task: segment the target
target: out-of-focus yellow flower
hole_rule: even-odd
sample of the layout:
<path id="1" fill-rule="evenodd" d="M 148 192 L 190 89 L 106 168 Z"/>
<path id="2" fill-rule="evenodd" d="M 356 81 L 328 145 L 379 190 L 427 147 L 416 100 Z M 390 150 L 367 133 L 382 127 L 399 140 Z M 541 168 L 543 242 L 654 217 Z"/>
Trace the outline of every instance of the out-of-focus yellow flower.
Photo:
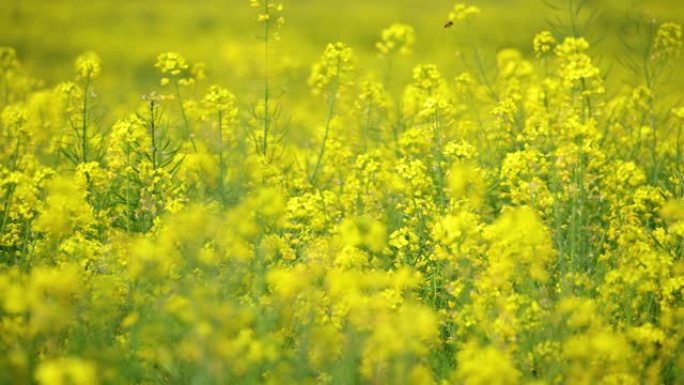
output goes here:
<path id="1" fill-rule="evenodd" d="M 234 118 L 237 114 L 236 98 L 231 92 L 224 88 L 216 85 L 211 85 L 203 100 L 204 105 L 209 109 L 213 111 L 220 112 L 224 114 L 229 113 Z"/>
<path id="2" fill-rule="evenodd" d="M 339 87 L 345 84 L 347 75 L 353 70 L 354 60 L 354 54 L 352 49 L 342 42 L 332 43 L 327 45 L 319 61 L 313 65 L 308 81 L 309 85 L 315 94 L 319 94 L 327 92 L 336 92 Z"/>
<path id="3" fill-rule="evenodd" d="M 310 289 L 311 282 L 316 278 L 315 272 L 310 270 L 304 265 L 297 265 L 292 268 L 274 268 L 269 271 L 266 277 L 267 281 L 277 295 L 286 299 L 294 297 Z"/>
<path id="4" fill-rule="evenodd" d="M 563 80 L 563 84 L 567 89 L 580 90 L 585 96 L 594 95 L 599 95 L 605 93 L 605 89 L 600 74 L 599 68 L 594 65 L 591 58 L 586 52 L 589 48 L 589 44 L 586 39 L 582 38 L 567 37 L 559 44 L 554 49 L 556 56 L 560 61 L 558 72 Z"/>
<path id="5" fill-rule="evenodd" d="M 670 225 L 669 228 L 672 233 L 682 237 L 684 237 L 684 199 L 679 199 L 668 202 L 661 210 L 661 216 L 670 221 Z"/>
<path id="6" fill-rule="evenodd" d="M 42 385 L 64 385 L 68 384 L 79 385 L 95 385 L 99 383 L 95 365 L 88 361 L 75 357 L 65 357 L 51 360 L 40 363 L 36 371 L 36 381 Z"/>
<path id="7" fill-rule="evenodd" d="M 453 9 L 449 14 L 448 19 L 451 21 L 461 21 L 473 18 L 475 16 L 480 14 L 480 8 L 476 6 L 465 3 L 456 3 Z"/>
<path id="8" fill-rule="evenodd" d="M 415 33 L 412 26 L 400 23 L 395 23 L 381 32 L 381 40 L 376 43 L 376 47 L 382 56 L 390 56 L 395 54 L 404 55 L 410 55 L 412 47 L 415 42 Z"/>
<path id="9" fill-rule="evenodd" d="M 440 72 L 435 65 L 429 64 L 424 65 L 419 65 L 413 68 L 413 81 L 416 88 L 424 91 L 429 93 L 432 92 L 438 88 L 443 85 L 443 79 Z"/>
<path id="10" fill-rule="evenodd" d="M 666 22 L 661 24 L 656 32 L 653 50 L 654 50 L 653 55 L 656 57 L 669 57 L 678 55 L 681 50 L 682 44 L 683 44 L 682 39 L 683 34 L 681 25 L 673 22 Z"/>
<path id="11" fill-rule="evenodd" d="M 485 181 L 482 170 L 471 164 L 463 163 L 455 163 L 450 170 L 449 175 L 449 185 L 450 191 L 454 199 L 459 200 L 465 200 L 470 207 L 477 209 L 482 205 L 486 189 Z"/>
<path id="12" fill-rule="evenodd" d="M 184 71 L 188 69 L 188 65 L 186 62 L 184 57 L 177 53 L 173 52 L 166 52 L 168 53 L 163 53 L 158 56 L 155 66 L 164 74 L 168 73 L 174 76 L 178 76 Z"/>
<path id="13" fill-rule="evenodd" d="M 530 76 L 533 72 L 533 68 L 530 62 L 524 60 L 521 52 L 515 49 L 502 49 L 497 54 L 497 65 L 499 72 L 499 76 L 503 78 L 521 78 Z"/>
<path id="14" fill-rule="evenodd" d="M 684 107 L 677 107 L 679 108 L 675 108 L 672 110 L 672 114 L 679 119 L 683 119 L 684 121 Z"/>
<path id="15" fill-rule="evenodd" d="M 0 73 L 4 74 L 12 70 L 18 69 L 20 65 L 16 54 L 16 50 L 11 47 L 0 47 Z"/>
<path id="16" fill-rule="evenodd" d="M 387 234 L 384 226 L 381 222 L 365 217 L 358 217 L 356 218 L 348 218 L 343 221 L 340 226 L 340 233 L 345 243 L 351 246 L 365 247 L 374 252 L 380 252 L 385 248 Z"/>
<path id="17" fill-rule="evenodd" d="M 517 265 L 524 268 L 531 279 L 538 281 L 546 281 L 549 276 L 547 269 L 549 264 L 556 253 L 548 230 L 535 211 L 529 207 L 524 206 L 505 211 L 485 232 L 485 238 L 493 243 L 489 251 L 490 259 L 490 277 L 499 282 L 513 277 L 517 280 L 524 279 L 511 270 Z"/>
<path id="18" fill-rule="evenodd" d="M 101 60 L 97 54 L 93 52 L 87 52 L 79 56 L 78 56 L 75 62 L 75 68 L 79 77 L 92 80 L 96 78 L 100 75 L 101 69 Z"/>
<path id="19" fill-rule="evenodd" d="M 5 128 L 14 131 L 12 136 L 16 136 L 23 127 L 27 120 L 27 113 L 26 109 L 23 105 L 17 104 L 13 104 L 6 107 L 2 110 L 2 114 L 0 114 L 0 120 Z"/>
<path id="20" fill-rule="evenodd" d="M 95 223 L 95 219 L 93 211 L 87 200 L 87 187 L 85 181 L 79 178 L 74 178 L 59 176 L 49 182 L 48 187 L 48 192 L 47 205 L 34 224 L 35 229 L 57 237 L 65 235 L 73 230 L 88 231 Z"/>
<path id="21" fill-rule="evenodd" d="M 534 51 L 537 57 L 542 57 L 552 52 L 553 48 L 556 43 L 556 39 L 550 31 L 543 31 L 534 36 L 533 45 Z"/>
<path id="22" fill-rule="evenodd" d="M 515 367 L 508 356 L 503 352 L 493 346 L 486 346 L 482 347 L 474 342 L 470 342 L 464 345 L 457 354 L 457 368 L 454 374 L 454 379 L 464 384 L 471 385 L 509 385 L 518 384 L 520 377 L 520 373 Z"/>
<path id="23" fill-rule="evenodd" d="M 273 24 L 278 27 L 282 27 L 285 21 L 283 17 L 276 15 L 283 12 L 284 6 L 282 1 L 270 0 L 250 0 L 249 3 L 250 7 L 258 9 L 260 13 L 257 16 L 257 21 L 261 23 L 267 23 L 269 26 Z M 276 34 L 276 38 L 280 37 Z M 271 23 L 274 21 L 275 19 L 275 23 Z"/>

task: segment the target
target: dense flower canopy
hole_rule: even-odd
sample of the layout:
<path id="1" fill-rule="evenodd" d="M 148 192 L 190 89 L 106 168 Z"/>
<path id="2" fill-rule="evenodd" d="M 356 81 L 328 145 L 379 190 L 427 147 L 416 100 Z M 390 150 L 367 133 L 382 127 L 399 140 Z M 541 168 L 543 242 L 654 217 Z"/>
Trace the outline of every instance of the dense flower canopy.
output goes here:
<path id="1" fill-rule="evenodd" d="M 263 64 L 239 88 L 215 83 L 203 63 L 194 63 L 179 52 L 164 52 L 148 61 L 158 86 L 125 113 L 105 120 L 98 91 L 109 64 L 92 51 L 76 57 L 69 80 L 50 86 L 33 79 L 13 48 L 0 48 L 0 347 L 0 383 L 79 384 L 675 384 L 684 382 L 684 107 L 680 104 L 681 89 L 666 82 L 682 47 L 682 28 L 676 22 L 649 23 L 636 61 L 627 87 L 609 82 L 600 49 L 578 34 L 544 30 L 529 38 L 526 51 L 500 47 L 490 59 L 481 57 L 478 44 L 457 42 L 458 58 L 469 64 L 457 75 L 416 55 L 421 38 L 410 24 L 394 23 L 366 42 L 386 73 L 367 71 L 354 43 L 336 42 L 319 47 L 322 54 L 299 79 L 306 92 L 286 92 L 281 84 L 295 81 L 275 58 L 287 10 L 280 1 L 250 0 L 255 27 L 262 35 L 249 50 Z M 459 2 L 434 24 L 448 37 L 470 31 L 487 9 Z M 306 116 L 289 120 L 288 108 Z"/>

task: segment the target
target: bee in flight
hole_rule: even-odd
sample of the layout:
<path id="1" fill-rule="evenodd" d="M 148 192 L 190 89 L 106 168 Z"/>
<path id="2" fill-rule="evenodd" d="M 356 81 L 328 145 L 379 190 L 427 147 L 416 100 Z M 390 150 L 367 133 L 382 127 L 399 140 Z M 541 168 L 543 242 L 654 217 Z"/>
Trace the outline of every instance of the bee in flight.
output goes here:
<path id="1" fill-rule="evenodd" d="M 444 28 L 451 28 L 453 26 L 454 22 L 450 20 L 451 21 L 448 21 L 445 25 L 444 23 Z"/>

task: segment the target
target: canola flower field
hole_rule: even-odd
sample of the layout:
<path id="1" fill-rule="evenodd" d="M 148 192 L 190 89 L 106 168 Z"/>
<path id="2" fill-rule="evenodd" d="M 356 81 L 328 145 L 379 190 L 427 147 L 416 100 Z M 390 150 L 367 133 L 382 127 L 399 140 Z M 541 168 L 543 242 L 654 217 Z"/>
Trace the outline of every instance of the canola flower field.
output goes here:
<path id="1" fill-rule="evenodd" d="M 681 11 L 674 1 L 657 1 L 645 7 L 623 1 L 552 0 L 546 4 L 530 1 L 465 3 L 286 1 L 274 0 L 216 1 L 95 2 L 87 7 L 77 0 L 46 2 L 16 1 L 0 4 L 0 152 L 0 384 L 83 385 L 106 384 L 536 384 L 684 384 L 684 118 Z M 103 13 L 125 17 L 131 36 L 109 36 Z M 227 27 L 200 12 L 229 13 Z M 159 22 L 174 12 L 180 29 Z M 71 24 L 74 33 L 53 32 Z"/>

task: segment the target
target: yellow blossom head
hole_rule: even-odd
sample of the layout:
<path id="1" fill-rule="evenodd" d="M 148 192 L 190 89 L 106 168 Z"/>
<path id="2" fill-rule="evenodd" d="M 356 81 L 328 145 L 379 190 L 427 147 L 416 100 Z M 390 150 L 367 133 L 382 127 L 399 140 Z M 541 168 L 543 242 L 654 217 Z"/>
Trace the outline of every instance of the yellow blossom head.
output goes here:
<path id="1" fill-rule="evenodd" d="M 553 47 L 556 43 L 556 39 L 550 31 L 543 31 L 534 36 L 533 42 L 533 46 L 536 57 L 543 57 L 552 52 Z"/>
<path id="2" fill-rule="evenodd" d="M 271 30 L 275 39 L 279 40 L 280 36 L 277 30 L 284 25 L 285 21 L 284 17 L 280 15 L 284 8 L 283 2 L 276 0 L 249 0 L 250 7 L 254 8 L 259 12 L 256 19 L 260 23 L 265 24 L 267 31 Z"/>
<path id="3" fill-rule="evenodd" d="M 662 57 L 664 58 L 678 55 L 682 46 L 682 28 L 680 24 L 669 22 L 665 22 L 660 25 L 656 33 L 653 50 L 654 50 L 654 57 Z"/>
<path id="4" fill-rule="evenodd" d="M 407 55 L 411 53 L 411 49 L 415 41 L 415 33 L 413 27 L 409 25 L 400 23 L 395 23 L 381 32 L 381 40 L 376 43 L 376 47 L 382 56 L 390 56 L 396 54 L 403 55 Z"/>
<path id="5" fill-rule="evenodd" d="M 448 19 L 454 22 L 459 21 L 463 21 L 471 18 L 479 14 L 480 14 L 480 8 L 476 6 L 465 3 L 455 3 L 453 10 L 449 14 Z"/>
<path id="6" fill-rule="evenodd" d="M 441 74 L 435 65 L 431 64 L 425 64 L 421 65 L 417 65 L 413 70 L 413 85 L 419 90 L 429 93 L 433 92 L 444 84 L 444 82 Z"/>
<path id="7" fill-rule="evenodd" d="M 13 70 L 19 67 L 19 61 L 18 61 L 15 49 L 11 47 L 0 47 L 0 74 Z"/>
<path id="8" fill-rule="evenodd" d="M 202 102 L 207 110 L 214 112 L 220 113 L 225 116 L 228 115 L 234 119 L 237 115 L 238 112 L 236 98 L 231 92 L 224 88 L 216 85 L 211 85 Z"/>
<path id="9" fill-rule="evenodd" d="M 480 346 L 474 341 L 468 343 L 460 349 L 457 355 L 457 368 L 455 372 L 455 379 L 460 383 L 472 385 L 513 385 L 519 383 L 520 373 L 516 368 L 507 354 L 494 346 Z"/>
<path id="10" fill-rule="evenodd" d="M 87 52 L 79 56 L 78 56 L 75 62 L 75 68 L 79 77 L 83 79 L 94 79 L 98 77 L 101 71 L 101 61 L 98 55 L 93 52 Z"/>
<path id="11" fill-rule="evenodd" d="M 37 382 L 41 385 L 64 385 L 68 384 L 79 385 L 95 385 L 99 382 L 96 367 L 93 363 L 83 359 L 74 357 L 65 357 L 46 361 L 39 364 L 35 375 Z"/>
<path id="12" fill-rule="evenodd" d="M 340 233 L 345 243 L 351 246 L 361 247 L 365 247 L 374 252 L 379 252 L 383 250 L 386 244 L 386 240 L 387 236 L 385 227 L 381 222 L 365 217 L 359 217 L 355 218 L 349 218 L 342 222 L 340 226 Z"/>
<path id="13" fill-rule="evenodd" d="M 174 76 L 178 76 L 184 71 L 188 69 L 188 65 L 184 57 L 177 53 L 173 52 L 167 52 L 159 55 L 156 62 L 155 66 L 159 69 L 162 74 L 169 74 Z"/>
<path id="14" fill-rule="evenodd" d="M 465 163 L 455 163 L 452 167 L 449 173 L 449 187 L 453 198 L 458 201 L 464 201 L 472 208 L 477 209 L 482 205 L 486 190 L 485 180 L 482 171 L 477 167 L 471 164 Z"/>
<path id="15" fill-rule="evenodd" d="M 354 61 L 354 54 L 352 49 L 342 42 L 328 44 L 318 62 L 313 65 L 308 82 L 315 94 L 323 93 L 327 91 L 334 92 L 343 84 L 345 79 L 353 69 Z"/>

